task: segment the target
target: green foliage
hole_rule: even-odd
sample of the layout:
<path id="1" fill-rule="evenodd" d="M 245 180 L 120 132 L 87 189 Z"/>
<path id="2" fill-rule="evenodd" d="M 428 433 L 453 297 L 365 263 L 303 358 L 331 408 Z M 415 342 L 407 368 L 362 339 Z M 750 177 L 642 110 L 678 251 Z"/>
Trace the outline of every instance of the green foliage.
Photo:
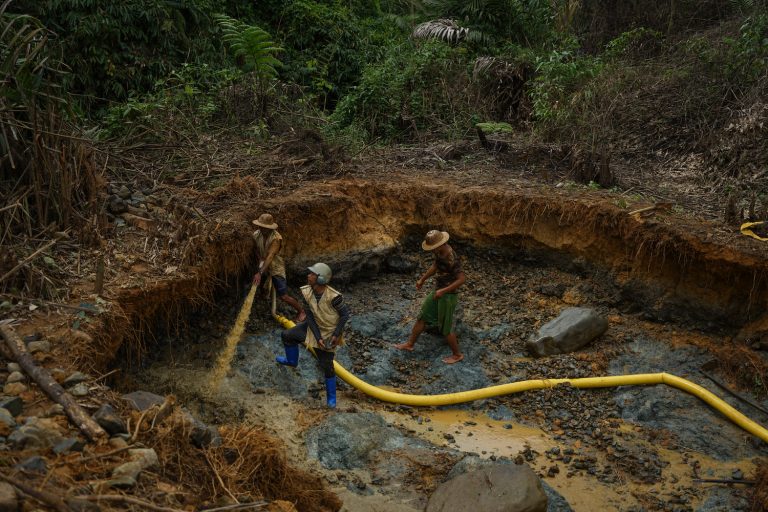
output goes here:
<path id="1" fill-rule="evenodd" d="M 746 19 L 740 30 L 739 38 L 725 40 L 731 46 L 727 61 L 727 70 L 732 79 L 754 82 L 768 74 L 768 14 L 759 14 Z"/>
<path id="2" fill-rule="evenodd" d="M 331 117 L 337 128 L 350 129 L 358 133 L 365 132 L 368 139 L 398 140 L 409 140 L 428 130 L 437 133 L 470 126 L 471 112 L 467 96 L 468 80 L 467 68 L 469 64 L 466 52 L 437 41 L 415 46 L 409 43 L 392 48 L 382 62 L 366 67 L 360 85 L 343 98 Z"/>
<path id="3" fill-rule="evenodd" d="M 151 93 L 132 96 L 124 102 L 114 105 L 107 110 L 103 120 L 103 127 L 99 134 L 101 138 L 126 137 L 149 139 L 160 139 L 169 126 L 173 126 L 175 130 L 182 130 L 188 123 L 193 122 L 195 128 L 205 127 L 226 109 L 221 100 L 222 92 L 242 76 L 241 72 L 228 69 L 216 70 L 205 64 L 199 65 L 184 65 L 173 71 L 166 77 L 157 81 Z"/>
<path id="4" fill-rule="evenodd" d="M 306 87 L 309 95 L 316 97 L 321 107 L 331 108 L 348 89 L 358 83 L 365 66 L 380 59 L 388 46 L 405 41 L 405 35 L 390 18 L 361 18 L 351 9 L 338 3 L 309 0 L 295 0 L 287 3 L 282 9 L 279 35 L 288 52 L 284 60 L 286 65 L 282 75 L 285 80 L 295 82 Z"/>
<path id="5" fill-rule="evenodd" d="M 534 116 L 540 121 L 553 121 L 568 113 L 567 105 L 570 95 L 594 77 L 598 75 L 604 65 L 600 59 L 586 55 L 578 55 L 573 47 L 554 50 L 537 58 L 535 64 L 536 76 L 533 82 L 530 92 L 533 103 Z"/>
<path id="6" fill-rule="evenodd" d="M 553 23 L 553 3 L 549 0 L 478 0 L 469 2 L 464 0 L 427 0 L 425 4 L 427 13 L 434 18 L 443 18 L 455 20 L 462 26 L 469 29 L 468 39 L 488 48 L 501 41 L 509 41 L 534 45 L 541 45 L 552 40 L 554 36 Z"/>
<path id="7" fill-rule="evenodd" d="M 247 73 L 252 73 L 260 80 L 268 80 L 277 76 L 277 68 L 283 64 L 273 55 L 284 50 L 275 46 L 269 34 L 259 27 L 249 25 L 222 14 L 218 14 L 213 17 L 222 29 L 223 33 L 222 39 L 229 46 L 242 70 Z"/>
<path id="8" fill-rule="evenodd" d="M 214 54 L 217 48 L 216 39 L 208 37 L 215 0 L 126 0 L 105 2 L 101 0 L 19 0 L 11 5 L 15 12 L 29 13 L 41 20 L 45 26 L 58 34 L 58 41 L 73 72 L 69 77 L 68 84 L 73 91 L 101 106 L 107 101 L 124 100 L 132 91 L 148 91 L 159 78 L 166 76 L 172 69 L 192 56 L 200 58 Z"/>
<path id="9" fill-rule="evenodd" d="M 663 41 L 663 34 L 658 31 L 641 27 L 633 29 L 623 33 L 609 42 L 606 46 L 604 57 L 608 59 L 629 58 L 644 58 L 655 56 L 661 48 Z"/>
<path id="10" fill-rule="evenodd" d="M 501 122 L 485 122 L 481 123 L 478 123 L 474 126 L 481 129 L 485 133 L 510 133 L 514 131 L 514 128 L 510 124 Z"/>

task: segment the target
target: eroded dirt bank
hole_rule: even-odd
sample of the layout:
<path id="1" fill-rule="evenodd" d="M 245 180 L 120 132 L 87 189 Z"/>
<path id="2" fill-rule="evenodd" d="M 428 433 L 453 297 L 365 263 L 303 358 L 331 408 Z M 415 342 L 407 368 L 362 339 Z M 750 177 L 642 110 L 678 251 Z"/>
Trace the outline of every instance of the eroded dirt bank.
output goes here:
<path id="1" fill-rule="evenodd" d="M 150 267 L 121 280 L 113 301 L 123 307 L 123 314 L 107 320 L 108 339 L 100 340 L 97 365 L 108 364 L 121 346 L 127 323 L 144 330 L 155 323 L 170 325 L 196 305 L 209 301 L 216 286 L 248 269 L 253 252 L 249 222 L 257 211 L 271 211 L 279 219 L 288 243 L 285 254 L 295 269 L 320 258 L 341 265 L 341 280 L 374 271 L 405 236 L 436 227 L 450 231 L 453 237 L 481 247 L 497 248 L 566 267 L 576 265 L 596 267 L 610 273 L 621 294 L 651 317 L 664 320 L 689 319 L 707 329 L 745 327 L 736 337 L 762 347 L 766 323 L 764 315 L 768 301 L 765 258 L 741 240 L 723 240 L 715 226 L 660 211 L 646 217 L 628 214 L 636 204 L 615 205 L 616 200 L 583 191 L 548 192 L 527 188 L 497 190 L 487 187 L 437 186 L 423 181 L 402 179 L 394 183 L 387 181 L 342 180 L 304 187 L 278 200 L 256 201 L 246 209 L 213 212 L 199 234 L 187 243 L 187 264 L 180 267 Z M 131 258 L 141 260 L 140 251 Z M 199 208 L 207 210 L 204 199 Z"/>

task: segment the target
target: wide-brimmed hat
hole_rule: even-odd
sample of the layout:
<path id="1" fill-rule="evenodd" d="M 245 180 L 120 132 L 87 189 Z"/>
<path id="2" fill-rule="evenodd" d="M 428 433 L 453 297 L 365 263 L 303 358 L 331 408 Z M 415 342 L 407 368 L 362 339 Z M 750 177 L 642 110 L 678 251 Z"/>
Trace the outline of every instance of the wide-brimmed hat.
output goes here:
<path id="1" fill-rule="evenodd" d="M 449 240 L 449 233 L 444 231 L 430 230 L 426 235 L 422 245 L 423 250 L 428 251 L 434 250 L 444 244 Z"/>
<path id="2" fill-rule="evenodd" d="M 252 221 L 253 224 L 267 229 L 278 229 L 278 224 L 274 220 L 272 215 L 268 213 L 264 213 L 259 216 L 258 219 Z"/>

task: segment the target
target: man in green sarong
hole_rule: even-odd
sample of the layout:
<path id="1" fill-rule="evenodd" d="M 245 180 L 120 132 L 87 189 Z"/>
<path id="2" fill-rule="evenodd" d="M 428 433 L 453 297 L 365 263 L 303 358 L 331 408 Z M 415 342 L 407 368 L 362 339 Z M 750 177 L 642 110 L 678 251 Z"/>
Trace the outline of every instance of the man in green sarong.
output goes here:
<path id="1" fill-rule="evenodd" d="M 431 230 L 426 235 L 421 248 L 434 254 L 435 260 L 428 270 L 417 280 L 416 285 L 417 289 L 421 289 L 425 281 L 436 274 L 435 289 L 425 299 L 422 305 L 420 313 L 407 342 L 394 346 L 398 350 L 413 351 L 415 342 L 427 326 L 436 328 L 445 338 L 452 352 L 451 356 L 442 359 L 445 364 L 454 364 L 465 358 L 459 349 L 455 328 L 456 319 L 455 315 L 458 299 L 456 291 L 466 280 L 460 259 L 451 246 L 447 244 L 450 235 L 445 231 Z"/>

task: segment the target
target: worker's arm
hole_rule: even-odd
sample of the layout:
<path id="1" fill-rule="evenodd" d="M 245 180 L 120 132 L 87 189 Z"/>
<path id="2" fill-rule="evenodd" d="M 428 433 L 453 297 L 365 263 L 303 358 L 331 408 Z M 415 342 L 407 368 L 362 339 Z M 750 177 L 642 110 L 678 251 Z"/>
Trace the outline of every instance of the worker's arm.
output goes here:
<path id="1" fill-rule="evenodd" d="M 274 240 L 267 249 L 267 254 L 263 261 L 260 263 L 259 270 L 263 275 L 269 267 L 274 257 L 279 251 L 282 241 L 280 240 Z"/>
<path id="2" fill-rule="evenodd" d="M 347 304 L 343 300 L 343 295 L 339 295 L 332 300 L 332 305 L 339 315 L 339 319 L 332 335 L 329 348 L 333 348 L 342 334 L 345 325 L 351 316 L 350 310 Z"/>
<path id="3" fill-rule="evenodd" d="M 257 285 L 260 284 L 262 277 L 266 272 L 274 257 L 278 252 L 280 248 L 282 241 L 280 240 L 274 240 L 267 249 L 267 253 L 263 260 L 260 260 L 257 273 L 255 274 L 253 282 Z"/>
<path id="4" fill-rule="evenodd" d="M 452 293 L 462 285 L 466 280 L 464 272 L 460 272 L 457 277 L 452 283 L 445 287 L 440 289 L 436 290 L 434 297 L 438 299 L 444 295 L 450 293 Z"/>
<path id="5" fill-rule="evenodd" d="M 437 266 L 434 262 L 427 271 L 417 280 L 416 285 L 417 289 L 421 289 L 425 281 L 435 274 L 437 271 Z"/>

